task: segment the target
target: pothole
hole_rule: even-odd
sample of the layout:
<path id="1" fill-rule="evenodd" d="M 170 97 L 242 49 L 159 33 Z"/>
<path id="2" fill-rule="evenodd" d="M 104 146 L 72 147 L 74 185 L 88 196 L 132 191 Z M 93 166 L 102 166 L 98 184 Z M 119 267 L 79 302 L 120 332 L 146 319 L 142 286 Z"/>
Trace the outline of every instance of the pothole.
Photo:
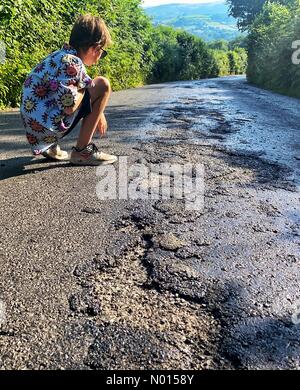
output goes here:
<path id="1" fill-rule="evenodd" d="M 117 267 L 96 276 L 96 284 L 95 291 L 101 306 L 101 315 L 99 319 L 109 332 L 113 329 L 117 332 L 124 333 L 125 344 L 120 347 L 120 338 L 111 338 L 110 353 L 122 346 L 122 353 L 118 353 L 117 364 L 114 368 L 138 369 L 142 367 L 154 369 L 200 369 L 226 366 L 226 362 L 221 360 L 216 361 L 212 356 L 218 356 L 217 352 L 219 325 L 214 318 L 201 309 L 200 305 L 189 302 L 175 294 L 166 291 L 160 292 L 154 289 L 144 288 L 148 280 L 148 273 L 142 262 L 146 248 L 139 246 L 125 256 Z M 90 364 L 97 366 L 99 360 L 103 369 L 103 362 L 94 350 L 97 346 L 93 345 L 90 352 L 89 359 Z M 146 348 L 150 342 L 153 350 L 165 351 L 154 359 L 151 351 Z M 101 349 L 101 337 L 95 341 L 100 351 Z M 133 348 L 134 342 L 138 351 Z M 111 360 L 105 354 L 105 359 Z"/>

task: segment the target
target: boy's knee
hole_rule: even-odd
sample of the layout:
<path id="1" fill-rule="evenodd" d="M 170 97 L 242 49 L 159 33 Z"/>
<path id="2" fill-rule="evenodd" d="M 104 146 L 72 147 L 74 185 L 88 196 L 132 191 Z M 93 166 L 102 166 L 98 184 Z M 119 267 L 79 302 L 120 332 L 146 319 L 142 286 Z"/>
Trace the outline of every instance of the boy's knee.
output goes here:
<path id="1" fill-rule="evenodd" d="M 111 86 L 109 80 L 107 78 L 100 76 L 99 76 L 94 79 L 95 84 L 102 90 L 100 91 L 111 92 Z"/>

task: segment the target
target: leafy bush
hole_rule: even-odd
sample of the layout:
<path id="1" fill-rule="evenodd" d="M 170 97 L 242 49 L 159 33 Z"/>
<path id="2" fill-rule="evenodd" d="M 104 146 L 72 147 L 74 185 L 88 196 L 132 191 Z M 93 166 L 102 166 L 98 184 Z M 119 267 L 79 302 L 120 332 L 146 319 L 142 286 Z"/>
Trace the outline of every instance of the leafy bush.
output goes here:
<path id="1" fill-rule="evenodd" d="M 294 65 L 291 58 L 293 53 L 292 42 L 299 39 L 300 35 L 300 21 L 299 17 L 300 9 L 300 2 L 298 2 L 297 9 L 294 8 L 295 4 L 293 0 L 293 7 L 286 6 L 274 3 L 265 4 L 262 11 L 256 19 L 251 27 L 249 38 L 249 51 L 248 80 L 260 86 L 279 92 L 300 97 L 299 86 L 300 88 L 300 81 L 299 77 L 300 73 L 299 65 Z"/>
<path id="2" fill-rule="evenodd" d="M 229 51 L 217 50 L 213 50 L 212 55 L 215 61 L 215 75 L 217 76 L 234 75 L 245 74 L 247 67 L 247 53 L 245 49 L 241 48 L 237 48 L 234 50 Z"/>
<path id="3" fill-rule="evenodd" d="M 217 76 L 224 76 L 229 74 L 230 72 L 230 68 L 228 55 L 225 51 L 221 50 L 213 50 L 212 53 L 212 55 L 215 61 L 215 72 Z"/>
<path id="4" fill-rule="evenodd" d="M 300 97 L 300 66 L 292 63 L 292 57 L 293 51 L 292 42 L 300 39 L 300 0 L 259 0 L 251 3 L 244 0 L 228 0 L 232 15 L 238 18 L 240 25 L 242 29 L 248 28 L 249 34 L 247 39 L 248 61 L 247 77 L 249 81 L 259 86 L 293 96 Z"/>
<path id="5" fill-rule="evenodd" d="M 0 38 L 4 43 L 6 47 L 6 60 L 4 64 L 0 64 L 0 106 L 5 106 L 7 105 L 16 106 L 20 98 L 20 88 L 28 72 L 43 58 L 52 50 L 62 45 L 68 34 L 74 2 L 70 1 L 58 0 L 54 3 L 48 0 L 2 0 L 2 4 L 0 7 Z"/>

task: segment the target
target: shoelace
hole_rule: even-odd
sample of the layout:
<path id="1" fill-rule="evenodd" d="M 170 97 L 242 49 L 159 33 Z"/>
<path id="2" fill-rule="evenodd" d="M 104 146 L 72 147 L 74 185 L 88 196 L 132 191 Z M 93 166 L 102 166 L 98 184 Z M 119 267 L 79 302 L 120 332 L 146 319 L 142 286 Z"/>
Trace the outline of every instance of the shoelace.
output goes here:
<path id="1" fill-rule="evenodd" d="M 78 152 L 82 152 L 82 151 L 86 150 L 91 153 L 97 152 L 95 153 L 99 152 L 99 150 L 97 146 L 93 143 L 89 143 L 91 144 L 88 144 L 85 148 L 81 149 L 74 147 L 72 148 L 74 149 Z"/>
<path id="2" fill-rule="evenodd" d="M 87 145 L 86 148 L 88 150 L 91 152 L 98 152 L 99 150 L 97 146 L 93 143 L 91 143 Z"/>

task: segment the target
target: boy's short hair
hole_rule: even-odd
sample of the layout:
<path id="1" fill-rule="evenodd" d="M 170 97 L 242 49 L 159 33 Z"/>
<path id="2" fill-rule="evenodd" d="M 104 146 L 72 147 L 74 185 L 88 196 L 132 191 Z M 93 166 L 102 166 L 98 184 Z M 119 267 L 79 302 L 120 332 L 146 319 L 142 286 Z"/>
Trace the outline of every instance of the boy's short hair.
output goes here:
<path id="1" fill-rule="evenodd" d="M 107 27 L 103 19 L 99 17 L 88 14 L 79 17 L 76 21 L 72 29 L 70 37 L 69 44 L 77 50 L 81 50 L 86 51 L 95 44 L 100 44 L 103 48 L 107 47 L 112 44 L 111 36 Z"/>

